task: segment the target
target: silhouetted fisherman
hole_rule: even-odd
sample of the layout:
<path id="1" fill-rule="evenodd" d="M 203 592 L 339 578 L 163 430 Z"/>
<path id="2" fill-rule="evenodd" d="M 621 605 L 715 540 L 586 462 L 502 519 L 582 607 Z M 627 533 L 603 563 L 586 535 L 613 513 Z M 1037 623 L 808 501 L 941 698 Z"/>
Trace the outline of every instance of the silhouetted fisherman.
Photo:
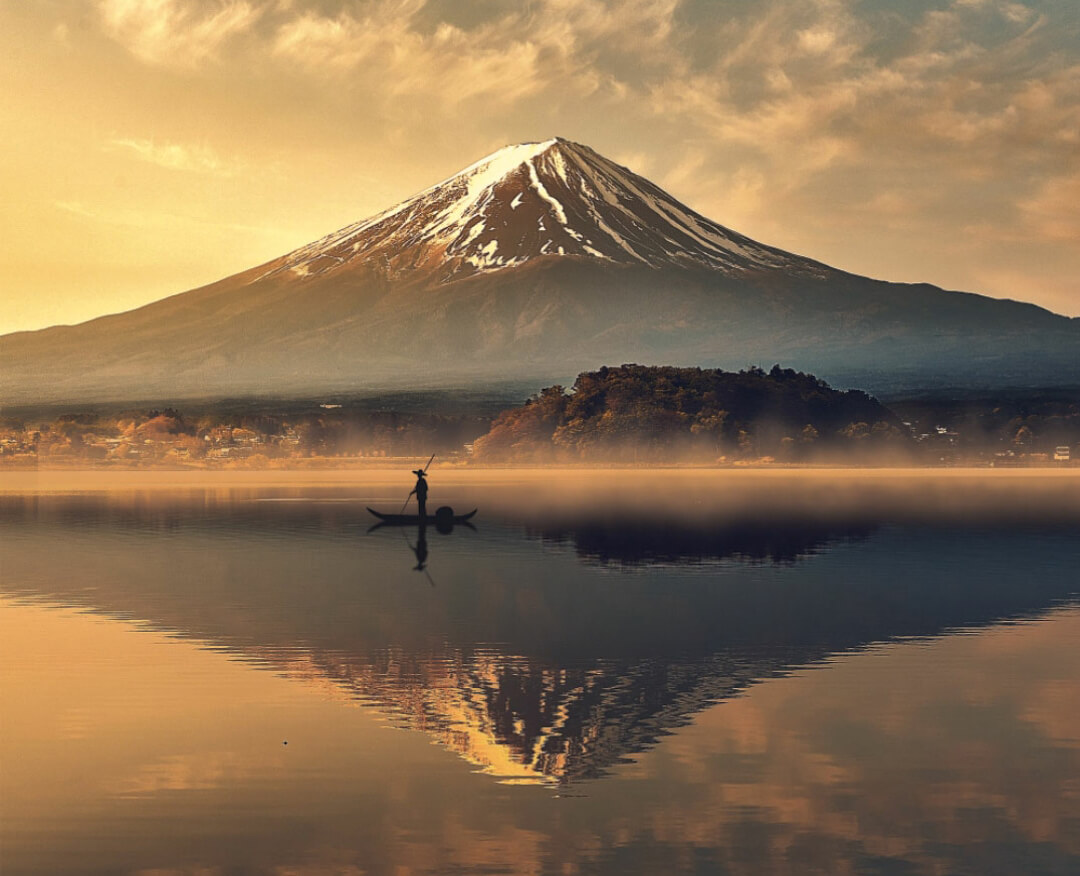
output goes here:
<path id="1" fill-rule="evenodd" d="M 422 470 L 416 470 L 413 472 L 417 477 L 417 481 L 415 486 L 410 495 L 414 492 L 417 497 L 419 517 L 420 521 L 424 521 L 426 516 L 426 501 L 428 489 L 425 472 Z"/>

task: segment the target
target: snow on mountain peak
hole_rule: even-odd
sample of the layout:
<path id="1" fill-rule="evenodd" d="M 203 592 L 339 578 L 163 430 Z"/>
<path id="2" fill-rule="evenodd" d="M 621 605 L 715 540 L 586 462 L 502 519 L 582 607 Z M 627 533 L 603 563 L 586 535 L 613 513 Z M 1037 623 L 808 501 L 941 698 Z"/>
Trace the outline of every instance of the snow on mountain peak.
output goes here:
<path id="1" fill-rule="evenodd" d="M 541 257 L 581 257 L 657 268 L 673 265 L 721 270 L 730 273 L 775 268 L 818 274 L 825 267 L 755 242 L 695 213 L 649 181 L 580 144 L 555 137 L 547 141 L 506 146 L 396 206 L 296 250 L 274 263 L 268 275 L 289 271 L 302 278 L 352 266 L 369 268 L 399 279 L 407 272 L 435 273 L 442 283 L 475 273 L 498 270 Z"/>

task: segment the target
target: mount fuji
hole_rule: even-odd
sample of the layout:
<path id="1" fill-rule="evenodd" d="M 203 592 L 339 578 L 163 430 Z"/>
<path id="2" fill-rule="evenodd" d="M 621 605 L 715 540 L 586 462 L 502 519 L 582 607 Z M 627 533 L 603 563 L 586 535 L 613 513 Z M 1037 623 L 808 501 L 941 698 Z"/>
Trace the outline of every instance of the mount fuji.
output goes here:
<path id="1" fill-rule="evenodd" d="M 1030 304 L 860 277 L 752 240 L 700 215 L 642 177 L 580 144 L 558 139 L 503 148 L 448 179 L 381 213 L 253 269 L 137 309 L 78 324 L 0 337 L 0 400 L 7 402 L 279 395 L 400 387 L 462 386 L 512 380 L 540 383 L 569 378 L 582 369 L 623 362 L 684 364 L 731 368 L 778 362 L 817 373 L 835 382 L 875 389 L 941 385 L 1011 385 L 1080 383 L 1080 323 Z"/>

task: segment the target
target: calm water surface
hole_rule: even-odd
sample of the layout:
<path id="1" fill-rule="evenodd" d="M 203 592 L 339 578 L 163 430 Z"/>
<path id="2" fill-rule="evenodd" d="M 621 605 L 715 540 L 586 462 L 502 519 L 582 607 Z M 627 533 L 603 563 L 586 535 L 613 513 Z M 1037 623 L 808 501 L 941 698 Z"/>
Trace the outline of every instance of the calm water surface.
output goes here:
<path id="1" fill-rule="evenodd" d="M 71 490 L 10 489 L 0 495 L 0 672 L 3 700 L 0 746 L 0 869 L 4 873 L 851 873 L 1080 874 L 1080 479 L 786 478 L 620 473 L 574 477 L 574 490 L 546 476 L 435 474 L 431 502 L 480 511 L 472 528 L 377 528 L 365 505 L 396 511 L 409 484 L 355 474 L 341 486 L 282 484 Z"/>

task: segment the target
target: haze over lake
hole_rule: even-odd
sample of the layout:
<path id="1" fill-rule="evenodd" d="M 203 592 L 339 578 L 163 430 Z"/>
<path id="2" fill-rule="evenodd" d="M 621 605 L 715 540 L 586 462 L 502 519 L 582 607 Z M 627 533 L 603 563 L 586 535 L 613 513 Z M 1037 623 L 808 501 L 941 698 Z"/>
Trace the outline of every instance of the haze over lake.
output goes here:
<path id="1" fill-rule="evenodd" d="M 1066 472 L 788 471 L 465 471 L 435 468 L 429 507 L 480 508 L 473 528 L 379 528 L 365 506 L 397 512 L 410 483 L 397 473 L 8 473 L 0 486 L 3 725 L 3 872 L 614 873 L 1073 873 L 1080 869 L 1080 681 L 1079 476 Z"/>

